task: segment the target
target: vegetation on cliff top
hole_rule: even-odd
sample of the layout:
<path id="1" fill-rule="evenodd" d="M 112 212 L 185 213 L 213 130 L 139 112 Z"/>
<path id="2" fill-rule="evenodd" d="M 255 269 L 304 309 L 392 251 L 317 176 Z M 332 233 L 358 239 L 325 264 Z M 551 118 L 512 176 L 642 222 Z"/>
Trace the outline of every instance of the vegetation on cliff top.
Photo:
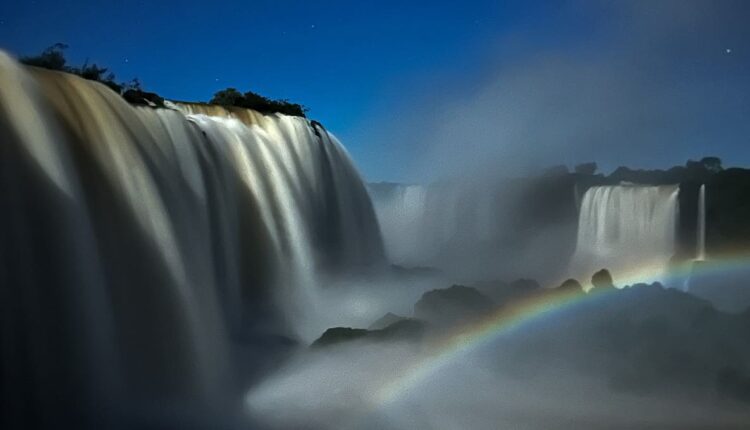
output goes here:
<path id="1" fill-rule="evenodd" d="M 43 50 L 39 55 L 21 57 L 20 62 L 24 64 L 56 71 L 60 71 L 77 75 L 85 79 L 100 82 L 120 95 L 127 101 L 134 104 L 141 104 L 160 107 L 164 105 L 164 100 L 155 93 L 143 91 L 140 81 L 136 78 L 126 82 L 118 82 L 114 74 L 109 69 L 87 61 L 82 66 L 69 66 L 64 52 L 69 46 L 65 44 L 57 43 Z"/>
<path id="2" fill-rule="evenodd" d="M 154 107 L 164 107 L 164 99 L 156 93 L 144 91 L 139 80 L 135 78 L 127 82 L 118 82 L 114 74 L 109 69 L 87 61 L 82 66 L 70 66 L 64 54 L 69 45 L 56 43 L 37 55 L 21 57 L 20 62 L 27 65 L 74 74 L 86 79 L 102 83 L 123 97 L 128 103 L 147 105 Z M 252 109 L 264 113 L 280 113 L 295 116 L 306 117 L 307 108 L 302 105 L 284 100 L 274 100 L 250 91 L 242 93 L 232 87 L 216 92 L 209 103 L 214 104 Z"/>
<path id="3" fill-rule="evenodd" d="M 243 93 L 234 88 L 230 87 L 215 93 L 209 103 L 226 106 L 233 106 L 251 109 L 264 113 L 280 113 L 293 116 L 306 117 L 307 108 L 299 104 L 290 102 L 287 100 L 274 100 L 250 91 Z"/>

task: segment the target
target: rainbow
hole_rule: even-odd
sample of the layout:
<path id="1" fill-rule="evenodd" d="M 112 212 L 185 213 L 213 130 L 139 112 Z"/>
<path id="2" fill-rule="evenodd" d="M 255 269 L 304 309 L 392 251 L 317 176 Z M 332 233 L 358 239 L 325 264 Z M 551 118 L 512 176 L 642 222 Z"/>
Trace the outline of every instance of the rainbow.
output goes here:
<path id="1" fill-rule="evenodd" d="M 432 354 L 396 374 L 383 385 L 373 395 L 373 404 L 379 407 L 385 406 L 406 395 L 441 369 L 473 351 L 489 344 L 501 336 L 510 334 L 535 322 L 540 321 L 572 311 L 582 304 L 604 299 L 617 293 L 618 289 L 590 289 L 591 285 L 584 285 L 587 293 L 572 291 L 558 291 L 552 290 L 547 294 L 537 295 L 516 301 L 511 306 L 503 307 L 494 313 L 473 324 L 464 326 L 442 338 L 432 349 Z M 675 266 L 666 275 L 655 267 L 649 266 L 620 275 L 618 281 L 619 285 L 631 285 L 651 282 L 655 279 L 661 279 L 668 285 L 675 283 L 683 284 L 690 276 L 719 274 L 750 267 L 750 254 L 745 253 L 718 260 L 705 260 L 696 265 L 691 261 Z"/>

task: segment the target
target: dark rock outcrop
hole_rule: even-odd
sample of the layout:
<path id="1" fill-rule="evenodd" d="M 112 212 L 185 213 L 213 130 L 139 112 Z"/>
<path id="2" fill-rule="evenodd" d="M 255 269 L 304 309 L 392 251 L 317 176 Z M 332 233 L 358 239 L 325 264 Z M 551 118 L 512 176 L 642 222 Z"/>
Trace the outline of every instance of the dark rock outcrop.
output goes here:
<path id="1" fill-rule="evenodd" d="M 358 340 L 379 342 L 390 341 L 400 341 L 417 342 L 422 338 L 426 330 L 426 324 L 420 320 L 406 318 L 395 322 L 382 329 L 372 330 L 343 327 L 337 327 L 328 329 L 310 346 L 316 348 L 329 346 Z"/>
<path id="2" fill-rule="evenodd" d="M 148 92 L 137 89 L 129 89 L 122 94 L 123 98 L 130 103 L 136 105 L 145 105 L 151 107 L 164 107 L 164 99 L 157 94 L 152 92 Z"/>
<path id="3" fill-rule="evenodd" d="M 398 322 L 409 319 L 389 312 L 382 317 L 377 320 L 368 327 L 368 330 L 378 330 L 386 328 L 391 325 Z"/>
<path id="4" fill-rule="evenodd" d="M 557 287 L 557 290 L 562 291 L 572 291 L 583 292 L 583 289 L 580 283 L 575 279 L 570 278 L 564 281 L 561 285 Z"/>
<path id="5" fill-rule="evenodd" d="M 607 269 L 602 269 L 594 273 L 592 277 L 591 282 L 594 288 L 615 288 L 613 279 L 610 273 Z"/>
<path id="6" fill-rule="evenodd" d="M 458 285 L 454 285 L 446 289 L 438 289 L 426 292 L 414 306 L 414 313 L 415 317 L 431 322 L 442 324 L 452 324 L 482 316 L 495 308 L 494 302 L 488 297 L 482 294 L 475 288 Z"/>

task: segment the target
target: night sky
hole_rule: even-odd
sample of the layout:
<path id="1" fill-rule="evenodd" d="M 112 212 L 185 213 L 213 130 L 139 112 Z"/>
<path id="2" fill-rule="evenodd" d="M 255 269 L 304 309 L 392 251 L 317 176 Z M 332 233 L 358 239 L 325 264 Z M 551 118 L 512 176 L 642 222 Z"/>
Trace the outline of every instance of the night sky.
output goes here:
<path id="1" fill-rule="evenodd" d="M 172 99 L 207 101 L 215 91 L 229 86 L 305 104 L 311 115 L 339 136 L 369 180 L 427 180 L 439 173 L 458 175 L 466 169 L 497 169 L 513 173 L 516 169 L 595 160 L 606 170 L 624 163 L 637 167 L 664 167 L 715 153 L 732 165 L 750 165 L 750 29 L 750 1 L 644 1 L 622 2 L 566 1 L 437 1 L 423 2 L 389 1 L 149 1 L 27 0 L 3 2 L 0 6 L 0 47 L 16 55 L 36 54 L 55 42 L 67 43 L 70 63 L 95 62 L 110 67 L 120 81 L 138 77 L 145 88 Z"/>

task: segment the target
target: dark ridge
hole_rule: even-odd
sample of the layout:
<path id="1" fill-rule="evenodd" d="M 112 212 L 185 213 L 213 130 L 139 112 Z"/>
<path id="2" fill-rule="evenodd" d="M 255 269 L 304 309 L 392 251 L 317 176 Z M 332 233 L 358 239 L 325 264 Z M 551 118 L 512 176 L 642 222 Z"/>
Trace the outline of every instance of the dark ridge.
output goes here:
<path id="1" fill-rule="evenodd" d="M 373 330 L 344 327 L 338 327 L 327 329 L 320 338 L 313 342 L 311 347 L 316 348 L 320 348 L 355 340 L 363 340 L 379 342 L 392 341 L 419 341 L 424 335 L 426 328 L 425 323 L 417 319 L 405 318 L 392 323 L 385 328 Z"/>

